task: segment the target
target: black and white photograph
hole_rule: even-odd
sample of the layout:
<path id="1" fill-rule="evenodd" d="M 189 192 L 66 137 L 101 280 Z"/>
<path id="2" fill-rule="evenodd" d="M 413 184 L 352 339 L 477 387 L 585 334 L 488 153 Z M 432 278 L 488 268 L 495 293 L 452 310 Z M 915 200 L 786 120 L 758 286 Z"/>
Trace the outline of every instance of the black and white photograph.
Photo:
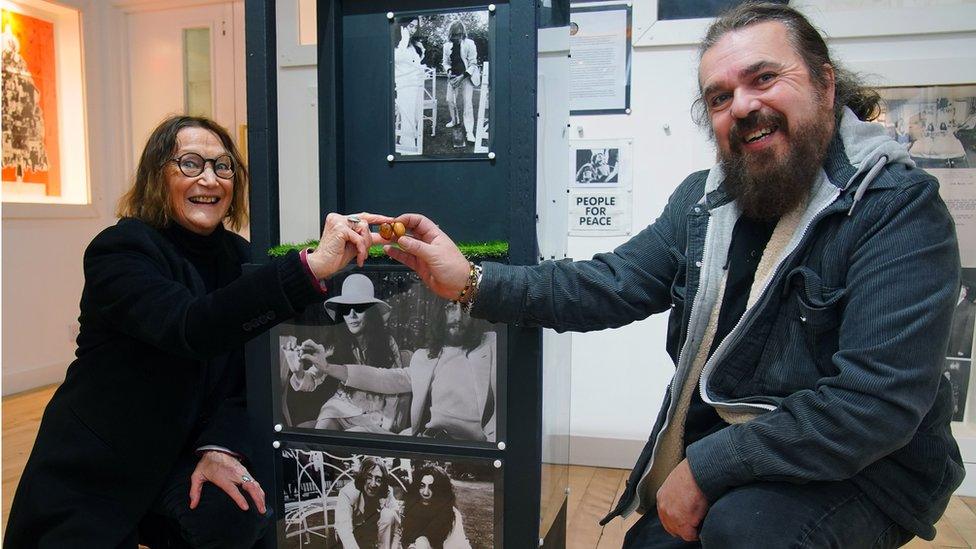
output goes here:
<path id="1" fill-rule="evenodd" d="M 581 185 L 597 183 L 619 183 L 619 170 L 620 152 L 618 148 L 593 149 L 577 148 L 576 153 L 576 169 L 575 182 Z"/>
<path id="2" fill-rule="evenodd" d="M 505 356 L 498 342 L 498 327 L 463 313 L 458 304 L 438 297 L 425 287 L 414 273 L 403 270 L 372 270 L 333 277 L 333 295 L 322 304 L 308 308 L 299 318 L 277 328 L 281 413 L 285 427 L 335 432 L 363 433 L 491 443 L 496 440 L 498 392 L 499 356 Z"/>
<path id="3" fill-rule="evenodd" d="M 492 46 L 489 10 L 485 9 L 417 14 L 397 14 L 392 21 L 392 32 L 394 95 L 393 102 L 394 118 L 394 148 L 397 155 L 427 157 L 456 157 L 488 153 L 490 141 L 490 58 Z"/>
<path id="4" fill-rule="evenodd" d="M 373 549 L 489 549 L 494 547 L 497 531 L 496 487 L 501 487 L 501 472 L 490 460 L 467 458 L 449 458 L 431 459 L 414 455 L 367 454 L 337 448 L 300 446 L 281 450 L 282 490 L 285 512 L 284 520 L 279 522 L 279 547 L 290 549 L 314 548 Z"/>
<path id="5" fill-rule="evenodd" d="M 889 88 L 880 90 L 886 104 L 879 120 L 885 125 L 890 135 L 897 141 L 904 144 L 918 167 L 926 169 L 947 169 L 976 168 L 976 86 L 933 86 L 929 87 Z"/>
<path id="6" fill-rule="evenodd" d="M 943 375 L 949 380 L 952 390 L 953 414 L 952 421 L 960 422 L 965 420 L 966 405 L 971 367 L 971 359 L 954 359 L 946 357 L 945 366 Z"/>
<path id="7" fill-rule="evenodd" d="M 946 355 L 947 360 L 972 358 L 974 334 L 974 325 L 976 325 L 976 268 L 963 268 L 960 291 L 953 314 L 949 340 Z"/>

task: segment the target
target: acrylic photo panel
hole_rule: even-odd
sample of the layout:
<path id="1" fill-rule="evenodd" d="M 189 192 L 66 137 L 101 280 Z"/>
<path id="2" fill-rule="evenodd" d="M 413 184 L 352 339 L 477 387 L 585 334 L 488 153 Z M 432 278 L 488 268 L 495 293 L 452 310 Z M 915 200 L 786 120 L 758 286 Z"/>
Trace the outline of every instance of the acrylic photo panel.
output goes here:
<path id="1" fill-rule="evenodd" d="M 276 394 L 276 411 L 283 428 L 292 431 L 356 437 L 410 437 L 491 446 L 503 437 L 504 404 L 505 332 L 501 327 L 469 316 L 448 300 L 437 297 L 424 286 L 415 273 L 398 268 L 372 268 L 336 276 L 331 280 L 331 297 L 322 304 L 309 307 L 298 318 L 277 327 L 272 333 Z"/>
<path id="2" fill-rule="evenodd" d="M 489 459 L 447 456 L 434 456 L 376 450 L 289 443 L 279 450 L 280 498 L 283 512 L 278 521 L 278 547 L 284 549 L 313 549 L 385 547 L 399 548 L 462 547 L 490 549 L 502 540 L 502 469 Z"/>
<path id="3" fill-rule="evenodd" d="M 493 42 L 492 19 L 489 9 L 485 7 L 447 12 L 397 13 L 391 21 L 391 56 L 393 81 L 391 102 L 393 113 L 392 143 L 395 154 L 402 159 L 424 159 L 476 157 L 486 157 L 490 149 L 491 123 L 491 104 L 490 97 Z"/>

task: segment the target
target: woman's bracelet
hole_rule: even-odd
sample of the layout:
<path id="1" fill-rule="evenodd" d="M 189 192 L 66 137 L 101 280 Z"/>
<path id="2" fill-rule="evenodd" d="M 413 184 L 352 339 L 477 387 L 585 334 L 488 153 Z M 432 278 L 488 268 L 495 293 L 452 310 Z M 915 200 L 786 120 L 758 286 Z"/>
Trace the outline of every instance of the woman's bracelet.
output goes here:
<path id="1" fill-rule="evenodd" d="M 457 299 L 453 301 L 460 304 L 462 311 L 468 312 L 472 306 L 477 295 L 483 271 L 481 265 L 476 265 L 472 262 L 469 262 L 469 274 L 467 282 L 465 286 L 460 292 Z"/>

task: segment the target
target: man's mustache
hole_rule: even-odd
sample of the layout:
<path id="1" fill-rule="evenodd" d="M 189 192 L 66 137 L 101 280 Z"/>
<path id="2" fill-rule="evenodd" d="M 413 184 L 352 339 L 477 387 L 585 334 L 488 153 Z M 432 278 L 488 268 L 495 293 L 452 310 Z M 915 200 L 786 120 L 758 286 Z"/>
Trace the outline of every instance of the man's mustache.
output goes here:
<path id="1" fill-rule="evenodd" d="M 747 117 L 737 120 L 729 130 L 729 141 L 733 150 L 738 151 L 741 147 L 745 135 L 749 134 L 760 128 L 766 127 L 777 126 L 781 131 L 786 126 L 784 117 L 778 113 L 773 112 L 769 113 L 764 113 L 760 111 L 753 111 Z"/>

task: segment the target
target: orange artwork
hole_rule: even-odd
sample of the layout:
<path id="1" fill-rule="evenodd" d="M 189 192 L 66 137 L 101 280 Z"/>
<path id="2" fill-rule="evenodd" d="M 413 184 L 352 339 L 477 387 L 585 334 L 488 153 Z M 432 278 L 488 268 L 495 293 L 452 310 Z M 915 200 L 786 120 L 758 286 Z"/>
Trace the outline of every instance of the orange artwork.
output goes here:
<path id="1" fill-rule="evenodd" d="M 2 18 L 2 112 L 2 181 L 7 182 L 41 183 L 45 185 L 46 196 L 61 196 L 55 57 L 54 23 L 8 10 L 0 10 Z"/>

